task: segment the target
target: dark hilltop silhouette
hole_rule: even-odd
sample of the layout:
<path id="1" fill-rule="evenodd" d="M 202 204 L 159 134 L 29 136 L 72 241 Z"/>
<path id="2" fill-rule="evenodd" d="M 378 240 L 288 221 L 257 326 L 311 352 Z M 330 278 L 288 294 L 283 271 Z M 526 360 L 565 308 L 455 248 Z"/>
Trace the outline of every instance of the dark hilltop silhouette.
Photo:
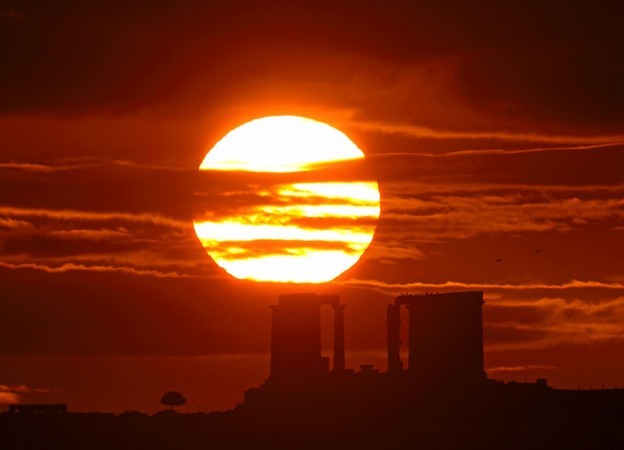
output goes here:
<path id="1" fill-rule="evenodd" d="M 383 373 L 366 364 L 356 371 L 345 366 L 344 308 L 338 295 L 297 294 L 280 296 L 273 310 L 271 341 L 271 373 L 263 384 L 247 391 L 243 402 L 230 411 L 201 414 L 160 413 L 150 416 L 136 412 L 120 414 L 69 414 L 63 405 L 16 405 L 0 417 L 0 447 L 12 449 L 136 449 L 398 449 L 624 449 L 624 390 L 569 391 L 550 388 L 544 378 L 532 383 L 505 383 L 488 379 L 483 364 L 482 314 L 483 292 L 454 293 L 401 294 L 387 309 L 387 348 L 388 370 Z M 321 309 L 330 306 L 334 313 L 334 347 L 332 363 L 321 355 Z M 405 368 L 401 357 L 401 307 L 409 312 L 408 362 Z"/>

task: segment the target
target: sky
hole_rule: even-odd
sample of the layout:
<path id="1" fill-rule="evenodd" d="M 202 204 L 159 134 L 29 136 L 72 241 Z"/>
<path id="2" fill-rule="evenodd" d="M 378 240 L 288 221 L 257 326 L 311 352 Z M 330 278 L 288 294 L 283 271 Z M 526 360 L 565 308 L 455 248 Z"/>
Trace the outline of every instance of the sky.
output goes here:
<path id="1" fill-rule="evenodd" d="M 485 365 L 490 378 L 521 381 L 544 377 L 557 388 L 624 386 L 624 128 L 624 62 L 623 3 L 578 1 L 508 2 L 295 1 L 57 2 L 0 0 L 0 375 L 0 411 L 11 401 L 66 402 L 73 411 L 157 411 L 162 392 L 179 389 L 188 399 L 184 411 L 227 409 L 242 401 L 244 389 L 261 384 L 269 370 L 270 308 L 279 294 L 310 291 L 338 293 L 345 304 L 347 367 L 369 363 L 385 370 L 385 308 L 398 292 L 484 290 Z M 303 115 L 332 125 L 348 135 L 366 155 L 366 160 L 342 167 L 342 176 L 377 180 L 381 196 L 381 213 L 373 241 L 358 263 L 331 282 L 312 286 L 235 280 L 206 255 L 192 228 L 197 214 L 250 204 L 249 190 L 232 197 L 231 179 L 197 170 L 208 150 L 230 130 L 259 116 Z M 324 345 L 329 353 L 332 337 L 324 334 Z M 324 329 L 330 330 L 331 316 L 324 316 Z"/>

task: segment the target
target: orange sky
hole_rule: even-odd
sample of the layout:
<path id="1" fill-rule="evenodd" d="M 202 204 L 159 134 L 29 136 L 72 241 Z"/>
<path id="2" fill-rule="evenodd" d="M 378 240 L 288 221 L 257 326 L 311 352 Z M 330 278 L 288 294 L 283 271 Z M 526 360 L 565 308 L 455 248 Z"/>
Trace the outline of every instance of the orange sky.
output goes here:
<path id="1" fill-rule="evenodd" d="M 623 6 L 580 2 L 507 3 L 495 8 L 485 3 L 342 2 L 283 2 L 272 0 L 196 2 L 107 2 L 96 7 L 77 1 L 13 1 L 0 4 L 0 407 L 10 399 L 68 402 L 71 410 L 156 410 L 163 391 L 181 389 L 189 401 L 186 409 L 230 407 L 242 399 L 243 389 L 260 383 L 268 373 L 270 306 L 280 293 L 313 290 L 340 293 L 346 304 L 347 366 L 372 363 L 384 369 L 385 306 L 397 291 L 484 289 L 486 364 L 491 377 L 501 379 L 547 378 L 557 387 L 624 384 L 624 262 L 624 129 L 624 54 L 620 20 Z M 222 214 L 259 204 L 253 188 L 259 183 L 292 183 L 287 174 L 270 180 L 261 174 L 225 177 L 196 171 L 208 150 L 229 130 L 254 118 L 277 114 L 303 115 L 326 122 L 346 133 L 368 155 L 365 162 L 344 163 L 331 177 L 378 179 L 382 198 L 381 216 L 373 243 L 358 264 L 331 283 L 317 287 L 262 284 L 232 280 L 207 257 L 191 224 L 198 211 Z"/>

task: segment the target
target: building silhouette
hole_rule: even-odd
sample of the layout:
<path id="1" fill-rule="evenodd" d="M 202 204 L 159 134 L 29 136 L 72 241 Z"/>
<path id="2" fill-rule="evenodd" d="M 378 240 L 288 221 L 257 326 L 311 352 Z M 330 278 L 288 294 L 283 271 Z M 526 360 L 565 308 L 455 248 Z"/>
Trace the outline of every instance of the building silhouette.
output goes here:
<path id="1" fill-rule="evenodd" d="M 324 405 L 333 409 L 356 403 L 362 398 L 377 398 L 376 403 L 391 405 L 429 389 L 455 386 L 461 389 L 467 385 L 484 385 L 489 381 L 484 370 L 482 317 L 483 291 L 449 293 L 400 294 L 387 308 L 387 372 L 381 372 L 367 363 L 357 371 L 345 367 L 344 314 L 345 305 L 341 304 L 339 295 L 318 295 L 314 293 L 282 295 L 278 297 L 278 303 L 272 306 L 271 351 L 271 373 L 261 386 L 247 390 L 242 407 L 267 408 L 271 405 L 305 405 L 317 407 Z M 330 369 L 330 360 L 321 355 L 321 310 L 322 306 L 332 306 L 334 314 L 334 341 L 333 364 Z M 401 358 L 401 307 L 408 311 L 408 363 L 405 367 Z"/>
<path id="2" fill-rule="evenodd" d="M 414 378 L 429 385 L 434 383 L 471 382 L 485 380 L 483 356 L 483 340 L 482 317 L 483 292 L 473 291 L 469 292 L 420 294 L 402 294 L 397 297 L 394 305 L 388 305 L 388 369 L 391 373 L 402 369 L 402 362 L 400 358 L 400 307 L 404 304 L 409 312 L 409 346 L 408 373 Z"/>
<path id="3" fill-rule="evenodd" d="M 271 355 L 271 372 L 270 377 L 275 380 L 286 381 L 304 380 L 312 377 L 316 377 L 330 373 L 329 359 L 321 356 L 321 307 L 326 304 L 334 309 L 334 337 L 333 372 L 345 371 L 344 323 L 343 312 L 345 306 L 340 304 L 338 295 L 293 294 L 279 296 L 277 305 L 272 306 Z"/>
<path id="4" fill-rule="evenodd" d="M 483 342 L 482 317 L 483 291 L 449 293 L 401 294 L 387 307 L 387 356 L 389 373 L 406 372 L 414 380 L 425 383 L 445 383 L 461 381 L 483 381 L 486 377 L 483 365 Z M 272 305 L 271 360 L 270 379 L 275 381 L 298 380 L 307 380 L 330 373 L 330 360 L 321 356 L 321 307 L 325 305 L 332 306 L 334 313 L 334 345 L 332 373 L 345 373 L 344 307 L 338 295 L 319 295 L 312 293 L 279 295 L 277 305 Z M 404 305 L 409 313 L 409 351 L 408 366 L 405 370 L 401 357 L 400 327 L 401 323 L 400 310 Z M 364 370 L 371 371 L 367 364 Z"/>

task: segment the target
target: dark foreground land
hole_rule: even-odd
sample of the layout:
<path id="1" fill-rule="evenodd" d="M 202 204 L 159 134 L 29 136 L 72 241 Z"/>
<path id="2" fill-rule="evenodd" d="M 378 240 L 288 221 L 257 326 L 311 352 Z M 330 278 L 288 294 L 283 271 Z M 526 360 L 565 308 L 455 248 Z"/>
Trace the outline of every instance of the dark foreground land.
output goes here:
<path id="1" fill-rule="evenodd" d="M 624 449 L 624 390 L 586 391 L 563 391 L 527 388 L 520 385 L 484 389 L 431 391 L 407 396 L 403 399 L 371 397 L 350 398 L 347 405 L 344 398 L 329 399 L 312 395 L 295 399 L 287 395 L 240 406 L 231 411 L 206 414 L 159 413 L 150 417 L 140 413 L 126 413 L 118 415 L 97 413 L 83 414 L 74 413 L 53 415 L 0 414 L 0 449 L 81 449 L 284 449 L 295 450 L 318 449 L 480 449 Z"/>

